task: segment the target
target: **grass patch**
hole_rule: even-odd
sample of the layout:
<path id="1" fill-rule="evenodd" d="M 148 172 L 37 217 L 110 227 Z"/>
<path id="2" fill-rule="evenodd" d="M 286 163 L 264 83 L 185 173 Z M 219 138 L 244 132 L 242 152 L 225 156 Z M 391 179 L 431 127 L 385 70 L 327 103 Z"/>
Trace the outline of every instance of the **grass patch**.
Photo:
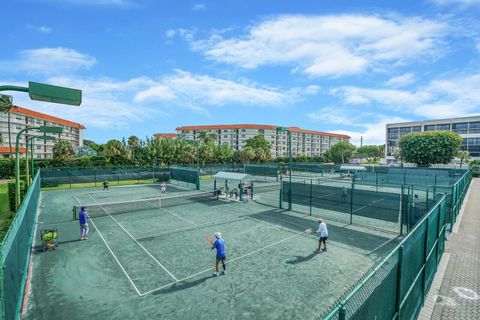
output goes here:
<path id="1" fill-rule="evenodd" d="M 12 220 L 13 220 L 13 214 L 11 213 L 9 208 L 8 193 L 7 183 L 3 183 L 5 184 L 0 184 L 0 241 L 3 240 L 7 230 L 10 225 Z"/>

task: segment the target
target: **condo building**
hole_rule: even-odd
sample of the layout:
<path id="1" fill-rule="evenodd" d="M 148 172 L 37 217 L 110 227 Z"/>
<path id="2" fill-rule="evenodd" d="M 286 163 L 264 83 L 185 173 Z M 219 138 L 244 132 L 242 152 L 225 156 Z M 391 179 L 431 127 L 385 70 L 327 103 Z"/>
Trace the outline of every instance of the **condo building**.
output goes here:
<path id="1" fill-rule="evenodd" d="M 265 138 L 271 145 L 271 153 L 272 157 L 284 157 L 288 156 L 288 132 L 279 130 L 280 126 L 269 125 L 247 124 L 234 124 L 232 125 L 212 125 L 190 126 L 184 126 L 176 128 L 177 137 L 187 140 L 194 141 L 199 140 L 200 135 L 203 131 L 208 134 L 215 134 L 217 138 L 216 143 L 219 145 L 226 144 L 231 146 L 233 150 L 242 150 L 245 146 L 247 140 L 259 135 Z M 291 137 L 292 155 L 295 156 L 301 154 L 308 156 L 320 156 L 330 149 L 331 146 L 340 141 L 349 141 L 350 137 L 346 135 L 309 130 L 302 129 L 297 127 L 288 127 Z"/>
<path id="2" fill-rule="evenodd" d="M 31 110 L 21 107 L 13 107 L 10 112 L 10 137 L 8 127 L 8 113 L 0 113 L 0 134 L 3 142 L 0 146 L 0 158 L 6 158 L 10 157 L 10 145 L 9 141 L 11 141 L 13 158 L 15 155 L 15 145 L 16 137 L 19 131 L 27 127 L 48 126 L 62 127 L 64 131 L 60 134 L 46 134 L 51 136 L 55 136 L 58 140 L 53 141 L 34 138 L 29 141 L 33 141 L 33 152 L 34 158 L 52 158 L 53 154 L 52 150 L 55 143 L 59 140 L 65 140 L 71 143 L 74 149 L 83 145 L 83 138 L 85 127 L 81 124 L 42 113 Z M 43 135 L 43 133 L 32 130 L 21 135 L 19 140 L 20 148 L 20 153 L 23 157 L 26 145 L 26 139 L 35 136 Z M 28 151 L 30 154 L 30 145 Z"/>

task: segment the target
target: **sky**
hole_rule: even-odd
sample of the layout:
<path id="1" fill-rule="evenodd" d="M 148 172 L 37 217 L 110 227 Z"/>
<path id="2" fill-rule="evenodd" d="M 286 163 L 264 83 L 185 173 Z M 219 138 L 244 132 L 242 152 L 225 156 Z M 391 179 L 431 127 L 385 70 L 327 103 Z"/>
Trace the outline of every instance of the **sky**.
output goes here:
<path id="1" fill-rule="evenodd" d="M 158 133 L 173 132 L 177 126 L 192 125 L 248 123 L 298 126 L 306 129 L 349 134 L 357 146 L 363 136 L 363 144 L 384 144 L 386 123 L 475 115 L 480 114 L 480 0 L 405 0 L 399 1 L 289 0 L 156 1 L 152 0 L 16 0 L 3 3 L 0 24 L 3 35 L 0 45 L 0 84 L 26 85 L 29 80 L 82 89 L 83 103 L 78 107 L 32 101 L 23 93 L 11 92 L 17 105 L 81 123 L 86 126 L 85 138 L 100 143 L 133 135 L 143 138 Z"/>

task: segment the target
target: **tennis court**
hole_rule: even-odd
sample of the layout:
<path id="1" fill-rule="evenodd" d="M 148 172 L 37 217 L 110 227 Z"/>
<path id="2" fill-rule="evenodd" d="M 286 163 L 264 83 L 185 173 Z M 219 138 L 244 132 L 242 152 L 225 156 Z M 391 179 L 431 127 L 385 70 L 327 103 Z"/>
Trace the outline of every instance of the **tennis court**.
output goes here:
<path id="1" fill-rule="evenodd" d="M 209 319 L 213 318 L 236 319 L 276 319 L 295 318 L 310 319 L 329 311 L 333 304 L 402 239 L 396 234 L 327 220 L 329 230 L 328 253 L 316 254 L 317 237 L 304 231 L 308 228 L 316 228 L 315 217 L 271 207 L 251 201 L 245 203 L 223 199 L 217 200 L 208 193 L 169 186 L 167 194 L 159 196 L 157 186 L 134 186 L 130 187 L 112 187 L 108 194 L 96 188 L 42 192 L 32 263 L 32 273 L 25 312 L 27 319 L 55 319 L 116 318 Z M 227 275 L 212 277 L 215 256 L 204 237 L 221 231 L 227 243 Z M 79 241 L 79 224 L 72 216 L 73 207 L 86 204 L 91 216 L 89 241 Z M 38 233 L 45 228 L 58 228 L 59 246 L 55 251 L 41 252 Z"/>

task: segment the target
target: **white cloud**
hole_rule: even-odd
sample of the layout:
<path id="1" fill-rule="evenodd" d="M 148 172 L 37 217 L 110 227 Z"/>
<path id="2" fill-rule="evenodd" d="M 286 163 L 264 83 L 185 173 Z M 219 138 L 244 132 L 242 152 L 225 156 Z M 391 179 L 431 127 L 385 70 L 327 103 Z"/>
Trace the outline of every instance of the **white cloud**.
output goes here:
<path id="1" fill-rule="evenodd" d="M 472 115 L 480 113 L 480 72 L 479 74 L 465 75 L 445 79 L 433 80 L 427 85 L 411 91 L 405 90 L 383 89 L 377 89 L 354 87 L 344 87 L 331 90 L 332 94 L 340 95 L 345 103 L 355 105 L 375 106 L 377 108 L 384 108 L 398 112 L 429 118 L 455 117 Z"/>
<path id="2" fill-rule="evenodd" d="M 283 92 L 274 88 L 270 88 L 246 81 L 237 82 L 213 77 L 206 75 L 198 75 L 177 69 L 174 74 L 169 76 L 163 77 L 157 84 L 137 93 L 134 99 L 135 102 L 170 101 L 175 102 L 178 106 L 185 107 L 198 111 L 206 112 L 205 106 L 219 106 L 230 104 L 250 105 L 259 107 L 266 106 L 282 106 L 294 99 L 296 95 L 295 91 Z"/>
<path id="3" fill-rule="evenodd" d="M 409 121 L 409 119 L 405 119 L 397 117 L 379 116 L 375 121 L 377 122 L 360 124 L 358 125 L 364 129 L 362 130 L 354 131 L 342 130 L 328 131 L 335 133 L 346 134 L 351 137 L 351 143 L 357 146 L 360 146 L 360 141 L 363 137 L 363 145 L 379 145 L 385 143 L 385 132 L 387 123 L 392 123 Z"/>
<path id="4" fill-rule="evenodd" d="M 197 3 L 199 4 L 195 4 L 192 8 L 193 11 L 202 11 L 206 10 L 206 5 L 202 3 Z"/>
<path id="5" fill-rule="evenodd" d="M 401 87 L 406 86 L 415 82 L 415 75 L 412 73 L 408 73 L 389 79 L 386 83 L 386 85 L 392 87 Z"/>
<path id="6" fill-rule="evenodd" d="M 308 117 L 311 121 L 331 124 L 342 125 L 353 125 L 351 118 L 348 116 L 348 112 L 339 108 L 333 107 L 326 107 L 320 109 L 316 112 L 308 114 Z"/>
<path id="7" fill-rule="evenodd" d="M 426 56 L 436 57 L 442 49 L 438 44 L 447 29 L 446 24 L 418 18 L 392 18 L 376 16 L 358 15 L 297 16 L 282 16 L 270 19 L 250 27 L 246 34 L 228 39 L 217 33 L 205 40 L 191 41 L 192 49 L 203 52 L 208 59 L 251 69 L 264 65 L 289 65 L 311 76 L 330 76 L 335 77 L 351 74 L 359 74 L 382 64 L 400 64 L 412 59 L 416 59 Z"/>
<path id="8" fill-rule="evenodd" d="M 435 4 L 440 5 L 454 5 L 462 7 L 467 7 L 476 5 L 480 5 L 480 0 L 432 0 Z"/>
<path id="9" fill-rule="evenodd" d="M 165 36 L 168 38 L 173 38 L 176 34 L 176 30 L 172 29 L 170 29 L 165 32 Z"/>
<path id="10" fill-rule="evenodd" d="M 42 33 L 47 34 L 51 32 L 53 28 L 45 26 L 41 26 L 27 25 L 28 28 L 31 29 L 35 30 Z"/>
<path id="11" fill-rule="evenodd" d="M 83 69 L 88 69 L 97 62 L 94 57 L 84 54 L 72 49 L 60 47 L 55 48 L 43 48 L 20 51 L 18 60 L 8 61 L 0 61 L 0 70 L 7 72 L 10 71 L 16 72 L 21 71 L 29 73 L 48 74 L 63 74 Z"/>
<path id="12" fill-rule="evenodd" d="M 310 85 L 303 89 L 303 93 L 309 95 L 314 95 L 320 92 L 321 91 L 321 87 L 317 85 Z"/>
<path id="13" fill-rule="evenodd" d="M 17 95 L 14 101 L 15 105 L 23 106 L 30 109 L 49 114 L 83 124 L 89 129 L 97 128 L 102 129 L 111 129 L 122 127 L 126 129 L 131 128 L 146 120 L 163 113 L 161 110 L 140 104 L 136 104 L 132 99 L 133 95 L 140 90 L 154 83 L 151 79 L 145 77 L 137 78 L 122 82 L 107 78 L 93 79 L 83 79 L 65 76 L 59 77 L 46 78 L 44 82 L 57 85 L 82 89 L 82 104 L 78 107 L 66 106 L 29 100 L 28 95 Z"/>

